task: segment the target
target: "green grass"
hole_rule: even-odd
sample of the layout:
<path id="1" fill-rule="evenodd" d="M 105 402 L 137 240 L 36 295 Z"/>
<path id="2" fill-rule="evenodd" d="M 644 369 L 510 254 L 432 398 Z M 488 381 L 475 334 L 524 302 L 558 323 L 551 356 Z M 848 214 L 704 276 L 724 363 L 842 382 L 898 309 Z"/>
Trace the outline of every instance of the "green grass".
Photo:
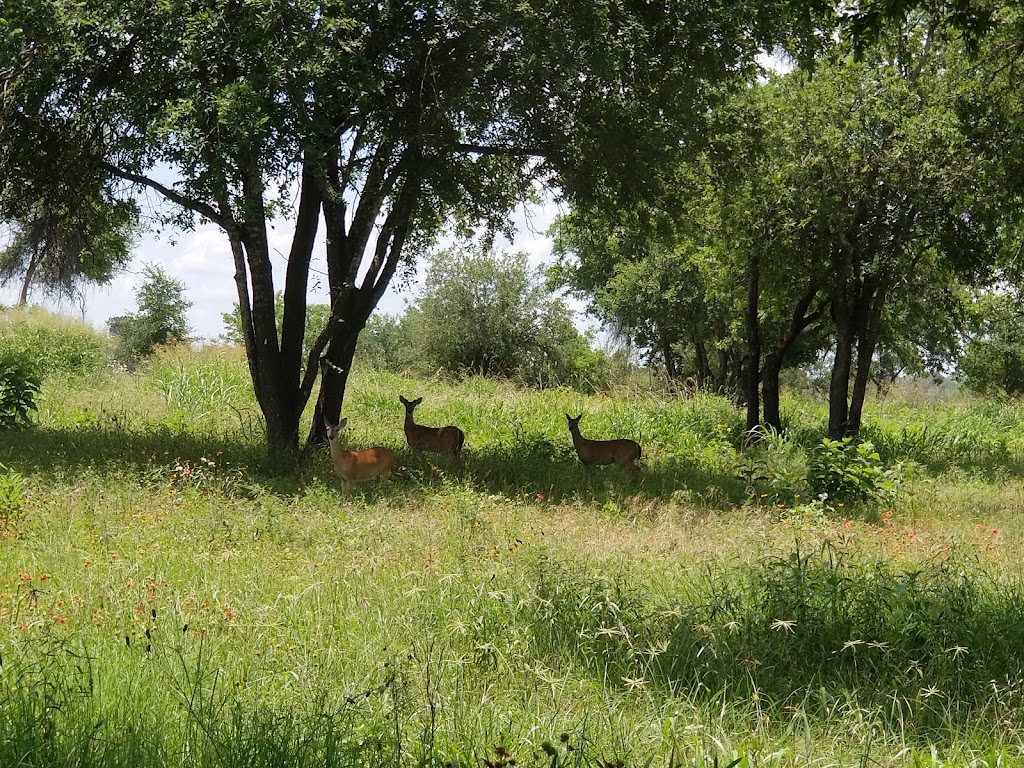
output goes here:
<path id="1" fill-rule="evenodd" d="M 894 505 L 847 508 L 810 500 L 800 478 L 823 423 L 820 403 L 787 401 L 792 435 L 743 450 L 742 416 L 719 397 L 674 399 L 638 390 L 588 398 L 570 390 L 523 391 L 501 382 L 420 380 L 356 369 L 345 405 L 349 445 L 388 444 L 400 454 L 393 479 L 342 493 L 324 448 L 289 475 L 269 475 L 244 360 L 222 349 L 162 356 L 138 372 L 85 381 L 56 377 L 45 382 L 36 428 L 0 435 L 0 700 L 0 764 L 26 766 L 378 766 L 647 765 L 1024 765 L 1024 587 L 1019 563 L 1022 443 L 1016 433 L 1024 412 L 1017 403 L 879 401 L 868 406 L 868 434 L 903 481 Z M 585 473 L 572 452 L 564 414 L 583 412 L 582 432 L 594 438 L 633 437 L 644 445 L 643 480 L 635 485 L 619 466 Z M 404 444 L 400 395 L 425 398 L 416 415 L 426 425 L 458 424 L 468 433 L 463 460 L 413 454 Z"/>

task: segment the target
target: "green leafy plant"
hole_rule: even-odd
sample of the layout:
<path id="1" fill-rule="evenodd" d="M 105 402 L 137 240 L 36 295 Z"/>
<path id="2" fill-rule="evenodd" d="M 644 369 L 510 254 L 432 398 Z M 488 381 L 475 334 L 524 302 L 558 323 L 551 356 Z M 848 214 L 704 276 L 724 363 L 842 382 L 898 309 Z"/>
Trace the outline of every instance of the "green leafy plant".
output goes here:
<path id="1" fill-rule="evenodd" d="M 0 463 L 0 528 L 6 528 L 12 520 L 16 518 L 23 507 L 24 499 L 25 480 L 20 474 Z"/>
<path id="2" fill-rule="evenodd" d="M 846 437 L 840 440 L 825 438 L 813 450 L 809 459 L 806 480 L 811 490 L 822 497 L 830 505 L 834 503 L 887 503 L 898 491 L 899 477 L 896 470 L 885 466 L 871 441 L 858 442 L 852 437 Z"/>
<path id="3" fill-rule="evenodd" d="M 0 357 L 0 429 L 14 429 L 27 426 L 31 423 L 31 411 L 38 410 L 35 399 L 41 388 L 41 378 L 30 363 L 22 356 L 8 354 Z"/>

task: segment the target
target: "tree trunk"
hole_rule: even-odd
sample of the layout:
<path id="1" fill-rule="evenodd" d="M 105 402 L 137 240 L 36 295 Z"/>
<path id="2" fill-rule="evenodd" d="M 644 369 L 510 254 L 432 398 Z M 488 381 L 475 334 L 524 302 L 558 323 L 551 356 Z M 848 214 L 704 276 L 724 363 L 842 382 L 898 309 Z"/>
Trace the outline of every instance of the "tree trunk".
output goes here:
<path id="1" fill-rule="evenodd" d="M 864 309 L 864 320 L 858 333 L 856 371 L 851 399 L 847 435 L 858 435 L 861 427 L 864 401 L 874 354 L 881 331 L 881 318 L 886 296 L 885 287 L 875 290 L 865 291 L 866 297 L 861 301 L 870 302 Z"/>
<path id="2" fill-rule="evenodd" d="M 697 380 L 698 387 L 702 390 L 706 390 L 710 386 L 712 379 L 712 374 L 704 340 L 695 337 L 694 343 Z"/>
<path id="3" fill-rule="evenodd" d="M 780 406 L 780 392 L 779 377 L 787 354 L 801 333 L 821 316 L 824 307 L 819 307 L 808 315 L 810 306 L 818 292 L 817 284 L 813 283 L 796 304 L 788 325 L 783 331 L 778 341 L 769 353 L 765 355 L 762 375 L 763 425 L 777 432 L 782 433 Z"/>
<path id="4" fill-rule="evenodd" d="M 853 273 L 855 248 L 845 232 L 840 232 L 832 296 L 832 305 L 836 330 L 836 346 L 829 388 L 829 411 L 828 434 L 831 439 L 840 439 L 846 435 L 849 421 L 849 392 L 852 363 L 852 349 L 855 339 L 854 320 L 852 314 L 855 303 L 852 296 L 854 277 Z"/>
<path id="5" fill-rule="evenodd" d="M 760 417 L 760 406 L 759 395 L 761 346 L 759 314 L 760 266 L 759 255 L 751 255 L 747 275 L 747 301 L 745 313 L 747 343 L 746 366 L 743 388 L 746 408 L 746 428 L 749 432 L 759 425 Z"/>
<path id="6" fill-rule="evenodd" d="M 30 288 L 35 275 L 38 262 L 38 256 L 37 249 L 33 248 L 32 253 L 26 271 L 19 296 L 18 306 L 22 308 L 26 307 Z"/>
<path id="7" fill-rule="evenodd" d="M 262 183 L 254 170 L 242 183 L 245 202 L 244 218 L 239 239 L 243 247 L 251 283 L 251 326 L 247 329 L 243 322 L 243 330 L 252 334 L 250 365 L 255 364 L 254 384 L 258 403 L 265 421 L 268 450 L 271 458 L 289 463 L 297 458 L 299 413 L 297 387 L 288 387 L 282 364 L 278 335 L 272 269 L 267 238 Z"/>

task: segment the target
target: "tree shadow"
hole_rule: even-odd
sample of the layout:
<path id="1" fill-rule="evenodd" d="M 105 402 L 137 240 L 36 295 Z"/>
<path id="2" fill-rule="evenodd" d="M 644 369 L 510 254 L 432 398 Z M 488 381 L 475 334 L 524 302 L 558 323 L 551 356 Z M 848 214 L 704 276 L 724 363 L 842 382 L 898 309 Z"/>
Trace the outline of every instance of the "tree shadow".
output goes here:
<path id="1" fill-rule="evenodd" d="M 141 484 L 158 484 L 182 479 L 181 472 L 204 473 L 209 481 L 231 477 L 234 490 L 248 496 L 262 491 L 287 496 L 299 494 L 314 479 L 346 495 L 356 493 L 368 502 L 389 497 L 420 498 L 453 483 L 490 494 L 530 500 L 542 498 L 550 502 L 582 501 L 600 506 L 629 497 L 665 501 L 683 498 L 723 511 L 744 502 L 744 485 L 736 476 L 716 473 L 692 463 L 674 460 L 641 463 L 641 478 L 635 482 L 624 468 L 614 465 L 584 469 L 571 447 L 538 440 L 526 444 L 497 443 L 465 451 L 457 458 L 418 452 L 404 447 L 396 449 L 396 469 L 389 481 L 371 480 L 347 489 L 334 474 L 326 445 L 302 452 L 296 465 L 268 457 L 262 444 L 245 437 L 193 433 L 164 423 L 149 425 L 142 431 L 125 429 L 115 416 L 70 428 L 35 428 L 8 434 L 0 449 L 0 463 L 22 474 L 56 479 L 87 472 L 137 476 Z"/>
<path id="2" fill-rule="evenodd" d="M 1024 598 L 1019 584 L 997 584 L 965 553 L 951 552 L 947 558 L 910 566 L 861 560 L 827 545 L 816 552 L 795 552 L 740 565 L 709 565 L 664 602 L 654 600 L 647 586 L 629 574 L 593 575 L 572 564 L 545 561 L 534 575 L 536 600 L 524 612 L 539 653 L 571 659 L 601 683 L 627 689 L 638 684 L 692 700 L 749 702 L 754 698 L 785 722 L 796 708 L 825 723 L 839 714 L 868 712 L 924 742 L 994 721 L 1023 728 L 1019 671 L 1024 665 Z"/>
<path id="3" fill-rule="evenodd" d="M 743 503 L 746 497 L 744 483 L 734 474 L 719 474 L 692 463 L 674 460 L 641 463 L 640 480 L 634 480 L 624 468 L 616 465 L 598 466 L 588 471 L 579 461 L 572 448 L 538 441 L 524 447 L 496 444 L 464 451 L 457 459 L 407 450 L 398 453 L 399 476 L 405 476 L 406 492 L 423 493 L 432 492 L 450 483 L 462 484 L 479 492 L 529 500 L 540 499 L 550 502 L 581 501 L 599 506 L 628 497 L 638 497 L 655 501 L 699 500 L 700 505 L 724 511 Z"/>

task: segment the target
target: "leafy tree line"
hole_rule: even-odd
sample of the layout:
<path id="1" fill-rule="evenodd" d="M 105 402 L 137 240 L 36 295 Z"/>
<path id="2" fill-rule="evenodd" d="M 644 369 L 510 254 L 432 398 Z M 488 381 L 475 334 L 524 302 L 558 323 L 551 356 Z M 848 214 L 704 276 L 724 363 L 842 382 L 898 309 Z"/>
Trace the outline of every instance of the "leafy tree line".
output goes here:
<path id="1" fill-rule="evenodd" d="M 294 3 L 175 2 L 28 0 L 3 5 L 0 23 L 0 217 L 28 223 L 36 210 L 57 211 L 63 233 L 69 220 L 94 225 L 111 205 L 127 212 L 143 188 L 165 200 L 164 218 L 185 230 L 201 219 L 218 224 L 231 245 L 243 342 L 271 451 L 293 453 L 322 356 L 329 361 L 308 440 L 322 440 L 322 416 L 337 419 L 358 337 L 398 268 L 426 252 L 445 227 L 499 226 L 539 178 L 558 188 L 595 244 L 602 227 L 617 240 L 616 269 L 603 272 L 624 285 L 649 271 L 618 275 L 617 266 L 678 250 L 691 278 L 676 290 L 674 257 L 651 270 L 662 281 L 644 292 L 666 308 L 644 331 L 674 369 L 690 356 L 700 376 L 743 392 L 750 422 L 779 426 L 777 372 L 800 355 L 827 355 L 833 364 L 829 429 L 834 436 L 857 432 L 873 361 L 910 336 L 894 330 L 894 318 L 907 318 L 930 346 L 943 327 L 919 314 L 955 300 L 954 282 L 970 287 L 995 271 L 996 240 L 1014 231 L 1015 202 L 1005 183 L 1020 166 L 1020 132 L 1013 76 L 1022 37 L 1015 6 L 996 3 L 934 3 L 918 18 L 914 2 L 846 4 L 743 0 L 725 5 L 686 0 L 663 7 L 639 0 L 594 4 L 460 0 L 432 3 L 299 0 Z M 306 293 L 314 255 L 326 263 L 332 310 L 319 333 L 308 341 Z M 759 83 L 756 55 L 781 44 L 815 69 Z M 272 271 L 267 232 L 273 218 L 287 218 L 294 232 L 283 275 Z M 641 301 L 613 313 L 624 327 L 639 327 Z M 950 30 L 965 29 L 969 59 Z M 319 226 L 326 227 L 324 251 L 315 254 Z M 853 37 L 834 45 L 839 26 Z"/>
<path id="2" fill-rule="evenodd" d="M 580 333 L 574 324 L 572 311 L 548 289 L 543 273 L 530 267 L 524 253 L 498 253 L 480 246 L 461 246 L 433 254 L 421 289 L 401 317 L 377 314 L 370 317 L 360 337 L 354 360 L 377 368 L 431 374 L 441 371 L 459 375 L 472 374 L 510 378 L 529 386 L 544 387 L 564 385 L 590 390 L 609 384 L 614 364 L 607 354 L 592 349 L 592 339 Z M 242 344 L 238 305 L 222 316 L 226 330 L 222 337 L 228 343 Z M 306 339 L 313 339 L 330 313 L 330 306 L 311 304 Z M 278 297 L 278 312 L 283 311 L 283 301 Z"/>
<path id="3" fill-rule="evenodd" d="M 589 298 L 595 311 L 625 328 L 660 361 L 669 377 L 691 375 L 701 384 L 735 392 L 746 404 L 748 425 L 782 429 L 779 401 L 780 370 L 818 359 L 829 363 L 829 434 L 835 439 L 858 432 L 872 367 L 921 369 L 955 361 L 965 334 L 983 341 L 993 330 L 984 324 L 967 333 L 973 297 L 1007 282 L 1022 233 L 1022 106 L 1004 44 L 994 35 L 983 42 L 979 59 L 967 56 L 962 42 L 926 17 L 913 16 L 899 26 L 888 26 L 854 56 L 852 48 L 839 46 L 809 74 L 800 70 L 747 85 L 716 111 L 715 138 L 699 157 L 673 168 L 678 190 L 670 197 L 615 213 L 578 208 L 558 224 L 556 278 Z"/>
<path id="4" fill-rule="evenodd" d="M 166 218 L 186 230 L 200 218 L 217 224 L 230 242 L 247 359 L 272 452 L 295 453 L 301 419 L 324 355 L 333 364 L 320 390 L 310 440 L 322 440 L 323 416 L 337 419 L 357 338 L 400 264 L 426 249 L 449 222 L 496 225 L 539 177 L 557 186 L 569 202 L 616 203 L 644 198 L 663 183 L 659 170 L 700 145 L 709 109 L 732 83 L 749 75 L 758 52 L 779 42 L 810 54 L 818 40 L 814 18 L 831 12 L 831 4 L 750 0 L 718 5 L 688 0 L 664 7 L 637 0 L 597 4 L 495 0 L 448 0 L 432 3 L 312 0 L 284 3 L 176 0 L 172 2 L 31 0 L 5 4 L 0 15 L 0 160 L 0 199 L 82 199 L 91 185 L 127 202 L 144 188 L 167 201 Z M 331 318 L 304 354 L 309 274 L 321 221 L 327 232 L 323 252 L 331 297 Z M 294 232 L 283 275 L 272 270 L 267 233 L 272 216 L 287 218 Z M 274 302 L 281 290 L 284 310 L 279 322 Z"/>

